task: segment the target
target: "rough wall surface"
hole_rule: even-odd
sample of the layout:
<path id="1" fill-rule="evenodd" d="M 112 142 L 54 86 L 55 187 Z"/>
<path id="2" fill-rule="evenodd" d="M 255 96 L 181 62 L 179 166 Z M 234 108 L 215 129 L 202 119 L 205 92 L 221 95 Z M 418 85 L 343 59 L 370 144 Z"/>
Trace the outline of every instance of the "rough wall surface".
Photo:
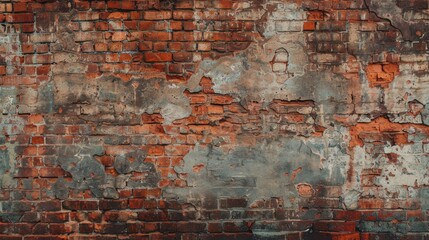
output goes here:
<path id="1" fill-rule="evenodd" d="M 128 0 L 121 1 L 47 0 L 0 0 L 0 179 L 0 239 L 319 239 L 338 240 L 429 239 L 429 63 L 427 45 L 429 34 L 429 2 L 425 0 Z"/>

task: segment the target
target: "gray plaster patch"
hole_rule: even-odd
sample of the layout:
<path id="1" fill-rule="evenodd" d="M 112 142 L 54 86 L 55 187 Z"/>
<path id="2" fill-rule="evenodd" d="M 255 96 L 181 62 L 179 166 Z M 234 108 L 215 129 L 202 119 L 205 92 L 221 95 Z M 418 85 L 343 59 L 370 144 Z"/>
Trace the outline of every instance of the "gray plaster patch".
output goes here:
<path id="1" fill-rule="evenodd" d="M 84 75 L 75 73 L 54 75 L 53 79 L 55 90 L 54 103 L 56 109 L 61 108 L 66 111 L 89 116 L 100 114 L 112 114 L 117 115 L 134 113 L 139 114 L 146 112 L 150 114 L 159 111 L 164 118 L 166 125 L 175 120 L 189 116 L 191 112 L 188 99 L 182 94 L 187 87 L 183 84 L 168 83 L 164 78 L 137 79 L 125 82 L 119 78 L 112 76 L 103 76 L 92 81 L 85 81 Z M 92 120 L 97 121 L 96 117 Z"/>
<path id="2" fill-rule="evenodd" d="M 17 148 L 17 143 L 8 142 L 5 135 L 10 136 L 14 136 L 22 133 L 24 128 L 25 123 L 23 119 L 17 116 L 5 115 L 0 116 L 0 184 L 1 188 L 17 188 L 17 181 L 13 177 L 15 170 L 15 162 L 18 156 L 15 151 L 16 146 Z"/>
<path id="3" fill-rule="evenodd" d="M 153 166 L 152 164 L 146 163 L 144 162 L 145 156 L 146 154 L 141 151 L 140 151 L 133 152 L 122 155 L 117 156 L 115 159 L 114 166 L 118 173 L 122 174 L 126 174 L 131 172 L 134 171 L 141 172 L 145 171 L 152 170 Z M 137 152 L 142 152 L 141 155 Z"/>
<path id="4" fill-rule="evenodd" d="M 52 187 L 51 194 L 61 199 L 67 199 L 69 189 L 83 190 L 90 189 L 95 197 L 106 198 L 120 198 L 117 189 L 124 188 L 128 185 L 134 188 L 145 187 L 155 187 L 159 180 L 159 175 L 152 163 L 143 162 L 147 154 L 139 149 L 125 154 L 116 156 L 114 166 L 119 175 L 115 176 L 106 174 L 104 166 L 93 157 L 105 154 L 102 146 L 96 145 L 67 145 L 58 149 L 57 157 L 57 161 L 64 170 L 70 173 L 73 180 L 69 182 L 60 177 Z M 141 172 L 147 174 L 144 179 L 137 180 L 131 179 L 131 172 Z"/>
<path id="5" fill-rule="evenodd" d="M 182 176 L 188 183 L 188 187 L 181 192 L 176 189 L 172 190 L 173 194 L 178 194 L 181 199 L 198 198 L 214 194 L 218 197 L 226 196 L 241 197 L 248 197 L 250 202 L 260 199 L 275 197 L 283 197 L 286 206 L 292 207 L 296 203 L 288 202 L 289 197 L 299 197 L 294 184 L 301 183 L 316 185 L 333 185 L 340 186 L 345 183 L 345 169 L 348 159 L 345 148 L 341 143 L 343 135 L 337 130 L 329 130 L 323 139 L 314 138 L 304 139 L 282 137 L 261 139 L 255 146 L 238 146 L 227 149 L 212 146 L 206 147 L 198 146 L 184 157 L 184 166 L 175 168 L 178 174 Z"/>
<path id="6" fill-rule="evenodd" d="M 0 184 L 1 188 L 12 188 L 17 187 L 17 182 L 14 178 L 13 180 L 13 175 L 15 171 L 15 161 L 17 156 L 15 153 L 14 149 L 16 144 L 7 143 L 3 142 L 4 138 L 0 133 Z"/>
<path id="7" fill-rule="evenodd" d="M 421 9 L 421 11 L 409 12 L 408 14 L 402 8 L 398 7 L 396 0 L 386 0 L 382 1 L 374 0 L 365 0 L 367 6 L 370 11 L 375 13 L 378 17 L 389 20 L 392 26 L 398 29 L 401 33 L 404 40 L 413 41 L 423 38 L 427 39 L 428 36 L 425 36 L 424 32 L 427 32 L 429 26 L 425 20 L 429 17 L 429 15 L 425 9 Z M 419 15 L 424 17 L 421 19 L 419 19 Z M 416 16 L 417 18 L 409 17 L 411 16 Z M 420 30 L 420 34 L 416 32 Z"/>
<path id="8" fill-rule="evenodd" d="M 359 200 L 361 196 L 361 192 L 357 191 L 353 189 L 346 189 L 341 196 L 341 198 L 340 199 L 343 206 L 343 208 L 351 210 L 357 209 L 358 207 L 358 200 Z"/>
<path id="9" fill-rule="evenodd" d="M 429 104 L 428 102 L 425 106 L 425 107 L 422 111 L 421 115 L 423 123 L 424 124 L 429 126 Z"/>
<path id="10" fill-rule="evenodd" d="M 429 188 L 425 187 L 419 189 L 419 197 L 421 201 L 421 205 L 422 209 L 428 210 L 429 208 Z"/>
<path id="11" fill-rule="evenodd" d="M 429 91 L 429 74 L 422 75 L 418 75 L 411 73 L 408 71 L 404 71 L 398 76 L 397 76 L 391 84 L 391 87 L 387 89 L 384 93 L 384 97 L 386 105 L 388 112 L 398 114 L 402 113 L 406 113 L 409 109 L 409 102 L 415 100 L 426 106 L 429 102 L 429 94 L 426 93 Z"/>
<path id="12" fill-rule="evenodd" d="M 1 88 L 0 86 L 0 109 L 1 113 L 6 114 L 11 113 L 15 113 L 16 109 L 17 100 L 16 98 L 17 94 L 16 87 L 11 86 L 11 87 L 2 86 Z"/>

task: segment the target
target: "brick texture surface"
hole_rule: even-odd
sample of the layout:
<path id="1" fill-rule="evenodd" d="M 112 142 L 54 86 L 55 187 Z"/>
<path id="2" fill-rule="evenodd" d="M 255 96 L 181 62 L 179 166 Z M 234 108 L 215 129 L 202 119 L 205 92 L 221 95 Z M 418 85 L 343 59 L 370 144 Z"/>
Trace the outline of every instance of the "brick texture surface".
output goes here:
<path id="1" fill-rule="evenodd" d="M 429 3 L 425 0 L 159 0 L 32 0 L 0 0 L 0 239 L 40 240 L 45 239 L 211 239 L 364 240 L 398 239 L 425 240 L 429 235 L 429 62 L 427 45 L 429 38 Z"/>

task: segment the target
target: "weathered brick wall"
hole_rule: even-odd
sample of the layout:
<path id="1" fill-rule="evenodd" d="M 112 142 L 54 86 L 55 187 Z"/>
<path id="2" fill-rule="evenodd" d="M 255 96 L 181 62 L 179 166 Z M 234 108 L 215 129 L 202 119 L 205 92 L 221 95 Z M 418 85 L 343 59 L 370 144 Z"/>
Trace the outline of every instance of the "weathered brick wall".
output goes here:
<path id="1" fill-rule="evenodd" d="M 130 0 L 123 1 L 44 0 L 0 0 L 0 233 L 0 239 L 334 239 L 340 240 L 399 239 L 425 240 L 429 235 L 429 84 L 427 44 L 429 36 L 429 8 L 427 0 Z"/>

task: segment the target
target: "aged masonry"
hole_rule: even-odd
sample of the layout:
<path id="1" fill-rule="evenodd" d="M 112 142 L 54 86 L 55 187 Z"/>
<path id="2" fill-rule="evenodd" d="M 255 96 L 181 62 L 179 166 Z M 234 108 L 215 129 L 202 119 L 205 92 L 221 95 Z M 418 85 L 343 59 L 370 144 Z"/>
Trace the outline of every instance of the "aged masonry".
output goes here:
<path id="1" fill-rule="evenodd" d="M 41 240 L 177 239 L 366 240 L 429 240 L 429 9 L 428 0 L 41 0 L 0 0 L 0 239 Z"/>

